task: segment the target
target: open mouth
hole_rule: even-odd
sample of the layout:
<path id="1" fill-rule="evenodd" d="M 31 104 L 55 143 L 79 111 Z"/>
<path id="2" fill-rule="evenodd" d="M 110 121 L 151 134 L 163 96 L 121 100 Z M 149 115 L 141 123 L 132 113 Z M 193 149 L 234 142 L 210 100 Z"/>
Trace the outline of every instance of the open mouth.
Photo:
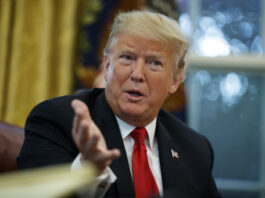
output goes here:
<path id="1" fill-rule="evenodd" d="M 128 93 L 132 96 L 136 97 L 143 96 L 143 94 L 137 91 L 127 91 L 127 93 Z"/>

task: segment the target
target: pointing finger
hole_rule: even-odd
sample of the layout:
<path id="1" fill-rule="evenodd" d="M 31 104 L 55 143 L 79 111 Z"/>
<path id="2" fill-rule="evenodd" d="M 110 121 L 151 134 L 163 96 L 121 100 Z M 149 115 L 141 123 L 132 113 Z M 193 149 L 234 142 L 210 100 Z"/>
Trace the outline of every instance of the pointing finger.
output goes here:
<path id="1" fill-rule="evenodd" d="M 93 135 L 89 140 L 86 145 L 86 149 L 85 147 L 86 151 L 90 152 L 89 151 L 91 152 L 92 150 L 92 152 L 96 150 L 98 142 L 99 142 L 99 136 L 97 134 L 93 134 Z"/>
<path id="2" fill-rule="evenodd" d="M 88 120 L 86 121 L 91 121 L 91 119 L 89 111 L 87 106 L 86 105 L 86 104 L 79 100 L 75 99 L 74 99 L 71 104 L 72 107 L 75 113 L 74 120 L 73 119 L 73 124 L 72 133 L 74 137 L 76 133 L 78 133 L 80 126 L 81 121 L 84 119 Z"/>
<path id="3" fill-rule="evenodd" d="M 77 142 L 76 142 L 79 147 L 85 147 L 87 141 L 90 137 L 90 135 L 88 123 L 86 120 L 82 120 L 78 129 L 78 132 L 73 135 L 77 137 L 76 138 Z"/>
<path id="4" fill-rule="evenodd" d="M 104 168 L 110 164 L 112 160 L 116 159 L 116 158 L 120 157 L 120 151 L 118 149 L 114 149 L 112 150 L 108 150 L 104 152 L 99 155 L 97 155 L 95 159 L 94 159 L 96 163 L 100 167 Z"/>
<path id="5" fill-rule="evenodd" d="M 76 115 L 81 119 L 88 119 L 90 122 L 91 118 L 88 107 L 87 106 L 85 103 L 77 99 L 74 99 L 71 104 L 72 107 Z"/>

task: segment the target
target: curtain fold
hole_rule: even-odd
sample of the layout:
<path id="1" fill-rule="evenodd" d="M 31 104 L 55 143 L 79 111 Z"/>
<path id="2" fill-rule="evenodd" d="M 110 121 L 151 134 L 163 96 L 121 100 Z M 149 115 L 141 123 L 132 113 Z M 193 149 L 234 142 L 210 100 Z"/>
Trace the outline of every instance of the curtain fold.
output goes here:
<path id="1" fill-rule="evenodd" d="M 39 102 L 52 97 L 68 94 L 72 92 L 74 66 L 76 62 L 77 35 L 83 14 L 85 10 L 86 0 L 0 0 L 0 84 L 0 120 L 21 126 L 24 126 L 25 120 L 30 110 Z"/>
<path id="2" fill-rule="evenodd" d="M 5 94 L 6 92 L 7 86 L 7 77 L 8 69 L 7 65 L 9 65 L 8 61 L 10 60 L 9 58 L 10 44 L 9 46 L 10 41 L 11 25 L 12 17 L 11 19 L 12 7 L 12 1 L 5 0 L 4 2 L 0 1 L 0 117 L 2 117 L 4 108 L 3 108 L 5 101 L 4 93 Z"/>

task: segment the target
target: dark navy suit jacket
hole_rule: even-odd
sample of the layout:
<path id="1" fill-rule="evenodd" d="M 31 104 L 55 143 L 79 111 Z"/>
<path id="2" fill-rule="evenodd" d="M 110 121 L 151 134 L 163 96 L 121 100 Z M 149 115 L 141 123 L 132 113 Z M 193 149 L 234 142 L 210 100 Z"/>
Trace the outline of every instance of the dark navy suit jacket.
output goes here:
<path id="1" fill-rule="evenodd" d="M 72 100 L 76 98 L 86 103 L 89 107 L 92 118 L 104 135 L 107 145 L 109 149 L 118 148 L 121 152 L 120 158 L 112 161 L 110 167 L 118 178 L 114 184 L 112 184 L 105 197 L 134 197 L 133 182 L 130 172 L 125 150 L 123 142 L 116 119 L 105 98 L 105 94 L 104 89 L 91 89 L 77 94 L 60 97 L 45 101 L 36 106 L 29 115 L 25 127 L 25 140 L 21 151 L 17 160 L 19 169 L 24 169 L 62 163 L 72 162 L 79 152 L 73 141 L 71 132 L 74 113 L 70 105 Z M 165 194 L 170 194 L 174 197 L 193 198 L 216 198 L 221 196 L 218 192 L 212 175 L 213 159 L 213 152 L 209 143 L 206 138 L 191 129 L 166 111 L 161 110 L 157 118 L 157 125 L 155 134 L 158 142 L 163 188 Z M 179 158 L 172 158 L 171 149 L 178 153 Z"/>

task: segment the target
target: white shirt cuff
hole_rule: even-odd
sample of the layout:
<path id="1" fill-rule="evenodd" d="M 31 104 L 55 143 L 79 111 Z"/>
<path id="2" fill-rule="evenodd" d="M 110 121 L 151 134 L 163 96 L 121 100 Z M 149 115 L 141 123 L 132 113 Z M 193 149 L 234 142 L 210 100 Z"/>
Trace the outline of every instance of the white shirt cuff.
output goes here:
<path id="1" fill-rule="evenodd" d="M 111 185 L 112 184 L 117 180 L 117 178 L 116 176 L 110 168 L 111 167 L 107 167 L 102 173 L 102 174 L 95 178 L 93 180 L 90 190 L 90 195 L 92 195 L 92 197 L 98 198 L 102 198 L 105 194 Z M 82 168 L 81 155 L 82 154 L 78 154 L 78 155 L 74 160 L 71 166 L 71 171 L 77 170 Z"/>

